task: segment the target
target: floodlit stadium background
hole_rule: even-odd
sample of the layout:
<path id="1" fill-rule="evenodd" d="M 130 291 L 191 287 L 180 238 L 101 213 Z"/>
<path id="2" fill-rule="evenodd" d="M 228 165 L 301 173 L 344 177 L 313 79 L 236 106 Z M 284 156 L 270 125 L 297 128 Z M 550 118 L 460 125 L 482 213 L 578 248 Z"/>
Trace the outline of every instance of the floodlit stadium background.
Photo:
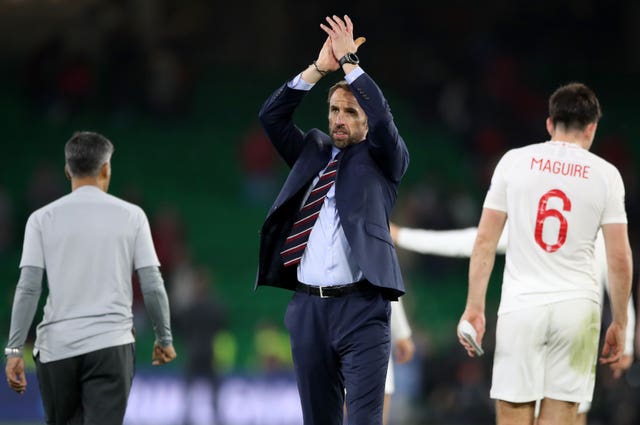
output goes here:
<path id="1" fill-rule="evenodd" d="M 411 164 L 399 194 L 394 220 L 401 225 L 446 229 L 476 225 L 493 164 L 506 149 L 545 139 L 546 98 L 558 85 L 574 80 L 586 82 L 597 92 L 605 111 L 593 150 L 620 168 L 626 185 L 632 247 L 640 247 L 638 167 L 640 156 L 638 108 L 640 57 L 640 4 L 632 1 L 518 1 L 380 2 L 370 1 L 301 3 L 288 0 L 229 2 L 202 0 L 0 0 L 0 111 L 2 156 L 0 175 L 0 341 L 6 342 L 24 225 L 30 212 L 69 190 L 63 175 L 62 145 L 76 129 L 101 131 L 115 143 L 111 193 L 141 205 L 149 215 L 172 305 L 178 361 L 166 368 L 150 368 L 152 336 L 140 299 L 136 300 L 137 369 L 126 424 L 179 424 L 188 416 L 197 424 L 213 423 L 212 389 L 207 381 L 185 379 L 190 369 L 196 376 L 211 366 L 220 377 L 218 416 L 228 424 L 300 424 L 286 331 L 281 324 L 289 292 L 266 288 L 253 293 L 259 227 L 287 171 L 259 132 L 256 116 L 261 104 L 276 87 L 314 60 L 324 38 L 319 25 L 326 13 L 349 14 L 355 22 L 356 33 L 369 39 L 359 51 L 362 65 L 382 87 L 411 153 Z M 455 325 L 465 301 L 467 261 L 421 256 L 400 251 L 408 293 L 405 302 L 418 350 L 413 362 L 398 368 L 392 424 L 493 424 L 492 402 L 488 398 L 492 335 L 485 342 L 489 355 L 481 360 L 467 360 L 455 339 Z M 639 424 L 640 371 L 637 365 L 618 382 L 600 368 L 590 424 Z M 30 375 L 28 392 L 21 398 L 0 387 L 0 423 L 29 423 L 43 420 L 35 376 Z M 297 117 L 301 128 L 326 126 L 325 93 L 330 83 L 324 80 L 307 98 Z M 499 271 L 492 279 L 487 317 L 491 329 L 499 301 Z M 206 361 L 189 362 L 188 350 L 206 350 L 209 345 L 214 351 Z"/>

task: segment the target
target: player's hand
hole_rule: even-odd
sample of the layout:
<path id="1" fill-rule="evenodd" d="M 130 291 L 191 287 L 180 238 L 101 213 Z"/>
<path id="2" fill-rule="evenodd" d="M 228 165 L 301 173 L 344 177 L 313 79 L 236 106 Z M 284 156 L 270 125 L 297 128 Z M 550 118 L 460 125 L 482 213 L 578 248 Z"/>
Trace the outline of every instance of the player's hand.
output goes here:
<path id="1" fill-rule="evenodd" d="M 154 342 L 154 348 L 152 358 L 152 365 L 156 366 L 168 363 L 174 360 L 177 355 L 173 345 L 170 345 L 163 347 L 158 344 L 158 342 Z"/>
<path id="2" fill-rule="evenodd" d="M 27 383 L 24 366 L 24 361 L 22 357 L 8 357 L 5 370 L 7 379 L 8 386 L 14 391 L 20 394 L 22 394 L 26 391 Z"/>
<path id="3" fill-rule="evenodd" d="M 398 364 L 402 364 L 410 361 L 413 357 L 415 350 L 415 345 L 412 339 L 410 338 L 404 338 L 398 339 L 395 343 L 395 359 Z"/>
<path id="4" fill-rule="evenodd" d="M 604 343 L 601 354 L 600 361 L 601 364 L 612 364 L 619 361 L 621 358 L 623 353 L 625 341 L 625 336 L 623 327 L 613 321 L 609 326 L 605 334 Z"/>
<path id="5" fill-rule="evenodd" d="M 391 222 L 389 224 L 390 230 L 390 234 L 393 241 L 393 242 L 397 244 L 398 233 L 399 231 L 399 227 L 395 224 Z"/>
<path id="6" fill-rule="evenodd" d="M 467 320 L 473 327 L 477 333 L 476 341 L 479 346 L 482 346 L 482 341 L 485 333 L 486 323 L 484 312 L 472 310 L 467 307 L 464 312 L 459 321 L 457 329 L 460 327 L 460 322 Z M 476 355 L 475 350 L 471 344 L 469 344 L 461 334 L 457 332 L 458 339 L 460 343 L 465 349 L 470 357 L 475 357 Z"/>
<path id="7" fill-rule="evenodd" d="M 633 356 L 628 354 L 623 354 L 620 360 L 614 363 L 610 364 L 610 367 L 612 371 L 614 379 L 619 379 L 625 371 L 629 369 L 633 362 Z"/>

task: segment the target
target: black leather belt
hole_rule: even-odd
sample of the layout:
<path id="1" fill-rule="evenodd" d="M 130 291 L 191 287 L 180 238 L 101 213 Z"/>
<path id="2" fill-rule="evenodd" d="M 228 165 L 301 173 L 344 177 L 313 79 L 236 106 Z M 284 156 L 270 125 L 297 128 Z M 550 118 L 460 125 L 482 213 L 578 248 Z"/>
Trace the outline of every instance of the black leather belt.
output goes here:
<path id="1" fill-rule="evenodd" d="M 365 280 L 345 285 L 329 286 L 316 286 L 308 285 L 298 282 L 295 289 L 297 292 L 301 292 L 310 295 L 320 296 L 322 298 L 327 298 L 338 297 L 357 292 L 366 292 L 374 290 L 375 287 Z"/>

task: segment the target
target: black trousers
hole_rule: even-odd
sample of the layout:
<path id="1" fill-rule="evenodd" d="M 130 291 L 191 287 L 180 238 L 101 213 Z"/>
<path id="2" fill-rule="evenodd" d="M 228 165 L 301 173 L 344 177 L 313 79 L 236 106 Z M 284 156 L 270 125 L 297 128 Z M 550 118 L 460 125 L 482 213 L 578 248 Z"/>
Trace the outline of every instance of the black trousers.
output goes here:
<path id="1" fill-rule="evenodd" d="M 304 425 L 341 425 L 343 421 L 343 406 L 346 392 L 347 417 L 350 425 L 381 425 L 385 382 L 390 350 L 390 304 L 378 289 L 362 293 L 358 292 L 334 298 L 327 298 L 296 292 L 289 303 L 285 317 L 285 324 L 289 330 L 295 371 L 302 408 Z"/>
<path id="2" fill-rule="evenodd" d="M 35 359 L 40 390 L 45 414 L 46 424 L 53 425 L 81 424 L 86 425 L 115 425 L 122 424 L 126 410 L 128 398 L 134 374 L 134 343 L 102 349 L 70 358 L 44 363 L 39 362 L 38 355 Z"/>

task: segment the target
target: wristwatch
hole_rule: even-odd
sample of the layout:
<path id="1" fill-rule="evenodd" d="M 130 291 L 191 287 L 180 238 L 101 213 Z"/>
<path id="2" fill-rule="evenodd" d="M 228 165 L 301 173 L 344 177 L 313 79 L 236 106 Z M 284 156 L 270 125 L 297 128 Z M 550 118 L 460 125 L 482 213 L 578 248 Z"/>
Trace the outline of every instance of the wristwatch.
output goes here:
<path id="1" fill-rule="evenodd" d="M 354 53 L 350 52 L 346 54 L 341 58 L 338 61 L 341 68 L 345 63 L 348 63 L 356 65 L 359 63 L 359 59 L 357 55 Z"/>
<path id="2" fill-rule="evenodd" d="M 10 348 L 8 347 L 4 349 L 4 353 L 6 357 L 22 357 L 23 353 L 23 349 L 21 348 Z"/>

